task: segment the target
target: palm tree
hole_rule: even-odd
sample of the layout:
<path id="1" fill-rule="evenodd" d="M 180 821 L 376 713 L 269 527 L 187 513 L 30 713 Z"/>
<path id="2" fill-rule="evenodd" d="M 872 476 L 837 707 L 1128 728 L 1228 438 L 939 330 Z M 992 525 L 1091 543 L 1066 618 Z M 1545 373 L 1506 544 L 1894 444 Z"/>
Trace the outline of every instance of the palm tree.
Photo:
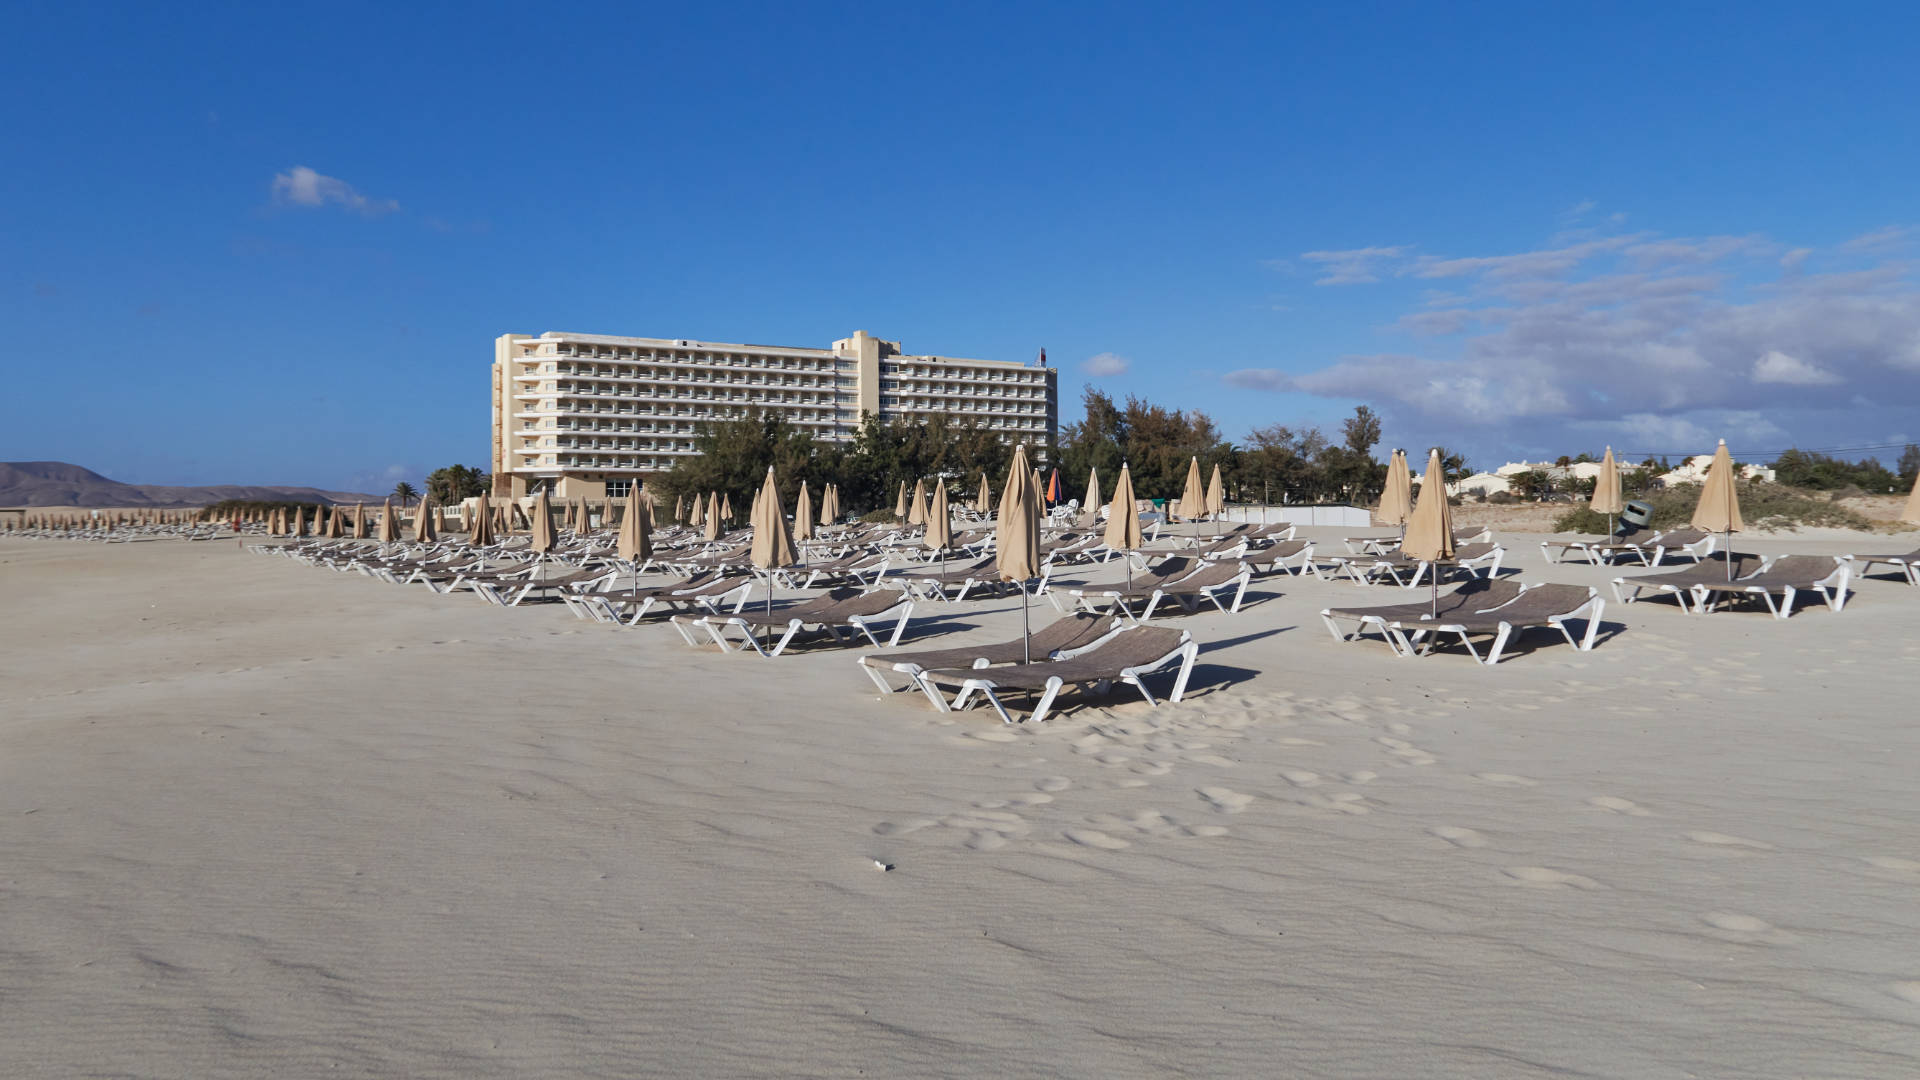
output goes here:
<path id="1" fill-rule="evenodd" d="M 407 481 L 397 483 L 392 493 L 393 497 L 399 500 L 403 508 L 419 498 L 419 491 Z"/>

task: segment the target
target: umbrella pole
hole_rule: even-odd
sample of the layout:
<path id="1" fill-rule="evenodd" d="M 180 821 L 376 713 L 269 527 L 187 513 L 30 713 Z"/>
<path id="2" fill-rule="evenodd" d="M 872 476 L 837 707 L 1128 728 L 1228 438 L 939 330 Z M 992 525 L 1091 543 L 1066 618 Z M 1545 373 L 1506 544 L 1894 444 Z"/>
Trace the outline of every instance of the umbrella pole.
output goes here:
<path id="1" fill-rule="evenodd" d="M 1022 608 L 1023 622 L 1023 663 L 1031 663 L 1030 638 L 1030 628 L 1028 606 L 1028 596 L 1026 588 L 1026 581 L 1021 581 L 1020 588 L 1023 600 Z"/>
<path id="2" fill-rule="evenodd" d="M 772 644 L 771 603 L 771 597 L 773 589 L 773 571 L 770 567 L 767 571 L 767 591 L 765 609 L 767 618 L 766 629 L 767 633 L 766 638 L 767 647 L 771 648 Z"/>

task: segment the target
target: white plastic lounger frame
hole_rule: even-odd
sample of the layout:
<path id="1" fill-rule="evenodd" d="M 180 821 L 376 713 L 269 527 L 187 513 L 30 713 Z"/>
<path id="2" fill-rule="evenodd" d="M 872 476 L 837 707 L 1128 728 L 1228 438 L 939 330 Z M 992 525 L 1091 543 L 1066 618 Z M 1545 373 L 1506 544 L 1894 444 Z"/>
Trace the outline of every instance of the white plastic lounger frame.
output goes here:
<path id="1" fill-rule="evenodd" d="M 1445 633 L 1458 634 L 1461 643 L 1478 663 L 1491 667 L 1497 663 L 1511 636 L 1526 627 L 1500 620 L 1484 659 L 1476 650 L 1469 636 L 1473 631 L 1463 625 L 1446 623 L 1444 617 L 1437 623 L 1403 621 L 1393 624 L 1392 631 L 1400 636 L 1402 645 L 1410 654 L 1417 644 L 1420 655 L 1429 654 L 1438 635 Z M 1547 624 L 1561 633 L 1578 651 L 1591 651 L 1597 635 L 1605 602 L 1598 594 L 1598 589 L 1590 588 L 1587 602 L 1567 612 L 1546 617 Z M 1577 640 L 1565 624 L 1568 619 L 1586 618 L 1586 630 Z"/>
<path id="2" fill-rule="evenodd" d="M 874 615 L 846 617 L 844 624 L 825 622 L 809 622 L 803 617 L 788 620 L 785 630 L 771 649 L 764 647 L 759 638 L 766 628 L 730 615 L 674 616 L 670 622 L 689 645 L 701 644 L 694 630 L 703 631 L 711 641 L 725 651 L 745 651 L 749 648 L 767 658 L 779 656 L 797 633 L 809 627 L 825 631 L 841 644 L 853 639 L 851 631 L 857 631 L 877 648 L 890 648 L 898 644 L 909 622 L 913 607 L 912 599 L 904 599 L 891 607 Z M 891 619 L 893 623 L 892 631 L 884 643 L 873 631 Z M 737 630 L 743 640 L 737 645 L 730 640 L 729 630 Z"/>
<path id="3" fill-rule="evenodd" d="M 1178 672 L 1168 700 L 1174 702 L 1182 700 L 1199 648 L 1189 635 L 1184 633 L 1181 644 L 1161 658 L 1150 662 L 1121 669 L 1115 679 L 1092 680 L 1096 693 L 1104 695 L 1115 681 L 1134 686 L 1152 708 L 1159 704 L 1145 683 L 1145 677 L 1178 663 Z M 964 708 L 976 692 L 985 697 L 1006 724 L 1016 723 L 1015 719 L 995 692 L 998 687 L 992 677 L 992 668 L 985 668 L 981 677 L 963 681 L 952 705 L 955 710 Z M 1056 676 L 1047 681 L 1028 719 L 1034 723 L 1044 722 L 1060 690 L 1067 684 Z"/>
<path id="4" fill-rule="evenodd" d="M 1755 584 L 1736 590 L 1699 585 L 1693 586 L 1694 612 L 1702 614 L 1713 612 L 1729 596 L 1757 596 L 1763 600 L 1773 618 L 1785 620 L 1792 614 L 1794 598 L 1801 588 L 1791 585 L 1768 586 L 1763 584 Z M 1830 611 L 1842 612 L 1846 601 L 1851 573 L 1850 556 L 1836 557 L 1837 568 L 1824 578 L 1808 583 L 1808 587 L 1818 594 Z M 1782 598 L 1776 604 L 1773 593 L 1777 588 Z"/>

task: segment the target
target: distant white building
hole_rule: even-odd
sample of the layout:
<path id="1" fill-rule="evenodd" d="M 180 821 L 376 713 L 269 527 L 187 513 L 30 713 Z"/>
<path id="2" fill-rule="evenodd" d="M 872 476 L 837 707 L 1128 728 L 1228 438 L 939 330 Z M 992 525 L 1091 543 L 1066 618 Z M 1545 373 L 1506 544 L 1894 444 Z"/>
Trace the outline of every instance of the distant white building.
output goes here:
<path id="1" fill-rule="evenodd" d="M 1703 483 L 1713 460 L 1713 455 L 1697 455 L 1686 459 L 1680 466 L 1660 477 L 1664 483 Z M 1750 481 L 1774 483 L 1776 479 L 1775 470 L 1757 465 L 1735 463 L 1740 476 Z"/>

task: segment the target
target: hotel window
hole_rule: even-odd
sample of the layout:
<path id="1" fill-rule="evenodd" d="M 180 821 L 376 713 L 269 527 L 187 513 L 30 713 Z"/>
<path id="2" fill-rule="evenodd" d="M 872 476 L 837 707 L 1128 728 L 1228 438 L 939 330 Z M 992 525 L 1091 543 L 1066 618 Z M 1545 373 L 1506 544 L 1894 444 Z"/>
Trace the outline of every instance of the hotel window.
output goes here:
<path id="1" fill-rule="evenodd" d="M 606 495 L 611 498 L 625 498 L 630 495 L 633 482 L 629 479 L 607 479 L 606 484 Z"/>

